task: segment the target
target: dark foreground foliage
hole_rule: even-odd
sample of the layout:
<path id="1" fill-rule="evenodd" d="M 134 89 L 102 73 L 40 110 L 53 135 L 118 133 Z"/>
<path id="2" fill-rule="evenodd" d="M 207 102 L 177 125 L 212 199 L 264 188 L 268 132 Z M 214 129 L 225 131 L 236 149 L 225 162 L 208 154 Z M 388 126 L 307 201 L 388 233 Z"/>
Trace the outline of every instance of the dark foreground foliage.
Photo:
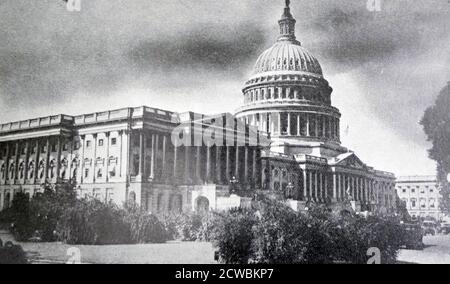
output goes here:
<path id="1" fill-rule="evenodd" d="M 0 240 L 0 264 L 28 264 L 27 260 L 26 255 L 21 246 L 12 244 L 11 242 L 6 242 L 4 246 L 3 243 L 1 239 Z"/>
<path id="2" fill-rule="evenodd" d="M 147 243 L 162 243 L 168 239 L 168 235 L 163 225 L 156 216 L 147 213 L 134 205 L 127 205 L 122 208 L 112 203 L 105 203 L 93 198 L 83 199 L 77 199 L 73 185 L 67 184 L 54 187 L 46 185 L 44 192 L 37 194 L 31 198 L 23 193 L 17 193 L 10 208 L 0 213 L 0 220 L 9 227 L 11 232 L 17 241 L 39 240 L 45 242 L 61 241 L 70 244 L 97 245 Z"/>
<path id="3" fill-rule="evenodd" d="M 323 206 L 312 206 L 307 213 L 298 213 L 278 201 L 271 200 L 266 198 L 257 203 L 254 208 L 234 210 L 224 214 L 215 216 L 213 235 L 222 262 L 229 264 L 261 263 L 270 264 L 304 264 L 343 263 L 366 264 L 369 258 L 367 254 L 369 248 L 376 248 L 380 250 L 382 263 L 395 263 L 398 251 L 402 244 L 405 232 L 396 218 L 371 216 L 366 218 L 347 212 L 340 214 L 335 214 Z"/>

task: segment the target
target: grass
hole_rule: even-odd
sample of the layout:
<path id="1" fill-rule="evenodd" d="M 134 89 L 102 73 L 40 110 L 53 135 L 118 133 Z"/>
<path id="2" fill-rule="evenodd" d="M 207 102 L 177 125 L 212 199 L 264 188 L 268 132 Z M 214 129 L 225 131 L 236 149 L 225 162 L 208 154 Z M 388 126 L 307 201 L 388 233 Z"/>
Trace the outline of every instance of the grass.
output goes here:
<path id="1" fill-rule="evenodd" d="M 214 263 L 214 250 L 211 243 L 193 242 L 170 242 L 163 244 L 116 245 L 100 246 L 73 246 L 60 243 L 15 243 L 21 245 L 32 262 L 66 263 L 69 258 L 67 254 L 68 248 L 75 247 L 80 250 L 82 263 L 105 264 L 210 264 Z M 4 242 L 9 240 L 13 242 L 13 238 L 8 234 L 4 232 L 0 232 L 0 237 Z"/>

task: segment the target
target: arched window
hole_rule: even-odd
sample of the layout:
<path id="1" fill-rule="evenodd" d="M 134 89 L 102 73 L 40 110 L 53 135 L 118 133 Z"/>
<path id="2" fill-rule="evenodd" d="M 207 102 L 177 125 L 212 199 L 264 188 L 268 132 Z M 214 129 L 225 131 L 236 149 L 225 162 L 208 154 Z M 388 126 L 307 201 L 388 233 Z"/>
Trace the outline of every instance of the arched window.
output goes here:
<path id="1" fill-rule="evenodd" d="M 50 178 L 52 178 L 53 179 L 55 175 L 55 162 L 53 159 L 50 163 L 49 168 Z"/>
<path id="2" fill-rule="evenodd" d="M 35 162 L 31 161 L 28 166 L 28 178 L 31 179 L 34 177 L 34 172 L 35 168 L 34 163 Z"/>
<path id="3" fill-rule="evenodd" d="M 24 171 L 25 169 L 24 164 L 22 161 L 19 166 L 19 178 L 22 179 L 24 178 Z"/>
<path id="4" fill-rule="evenodd" d="M 41 160 L 39 164 L 39 178 L 42 179 L 44 178 L 44 174 L 45 164 L 43 160 Z"/>
<path id="5" fill-rule="evenodd" d="M 6 172 L 6 168 L 4 164 L 3 163 L 0 169 L 0 171 L 2 179 L 5 179 Z"/>
<path id="6" fill-rule="evenodd" d="M 10 165 L 9 171 L 9 175 L 10 179 L 14 179 L 14 175 L 15 167 L 14 163 Z"/>
<path id="7" fill-rule="evenodd" d="M 65 157 L 61 162 L 61 171 L 60 176 L 62 179 L 66 179 L 68 165 L 68 161 Z"/>

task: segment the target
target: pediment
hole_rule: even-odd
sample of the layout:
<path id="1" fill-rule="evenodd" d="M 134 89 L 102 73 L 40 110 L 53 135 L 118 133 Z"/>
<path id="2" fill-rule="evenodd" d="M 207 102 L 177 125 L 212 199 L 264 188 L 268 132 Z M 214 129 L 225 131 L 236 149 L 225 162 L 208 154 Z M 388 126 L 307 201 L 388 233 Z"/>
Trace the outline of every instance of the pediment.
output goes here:
<path id="1" fill-rule="evenodd" d="M 336 165 L 350 168 L 359 169 L 366 169 L 366 165 L 354 154 L 353 153 L 349 155 L 345 155 L 345 156 L 340 158 L 338 155 L 337 160 Z"/>

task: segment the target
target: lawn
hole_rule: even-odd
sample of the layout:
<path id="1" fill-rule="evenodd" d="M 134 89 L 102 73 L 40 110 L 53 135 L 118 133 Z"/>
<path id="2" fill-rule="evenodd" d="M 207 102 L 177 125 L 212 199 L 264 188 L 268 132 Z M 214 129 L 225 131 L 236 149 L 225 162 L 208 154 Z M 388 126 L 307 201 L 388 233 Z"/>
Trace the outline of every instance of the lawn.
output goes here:
<path id="1" fill-rule="evenodd" d="M 211 243 L 191 242 L 169 242 L 164 244 L 121 245 L 99 246 L 72 246 L 59 243 L 19 243 L 33 262 L 50 262 L 65 263 L 70 258 L 67 254 L 68 248 L 75 247 L 80 250 L 82 263 L 106 264 L 210 264 L 214 263 L 214 250 Z M 0 237 L 4 242 L 9 240 L 13 241 L 12 237 L 8 234 L 4 232 L 0 232 Z"/>

